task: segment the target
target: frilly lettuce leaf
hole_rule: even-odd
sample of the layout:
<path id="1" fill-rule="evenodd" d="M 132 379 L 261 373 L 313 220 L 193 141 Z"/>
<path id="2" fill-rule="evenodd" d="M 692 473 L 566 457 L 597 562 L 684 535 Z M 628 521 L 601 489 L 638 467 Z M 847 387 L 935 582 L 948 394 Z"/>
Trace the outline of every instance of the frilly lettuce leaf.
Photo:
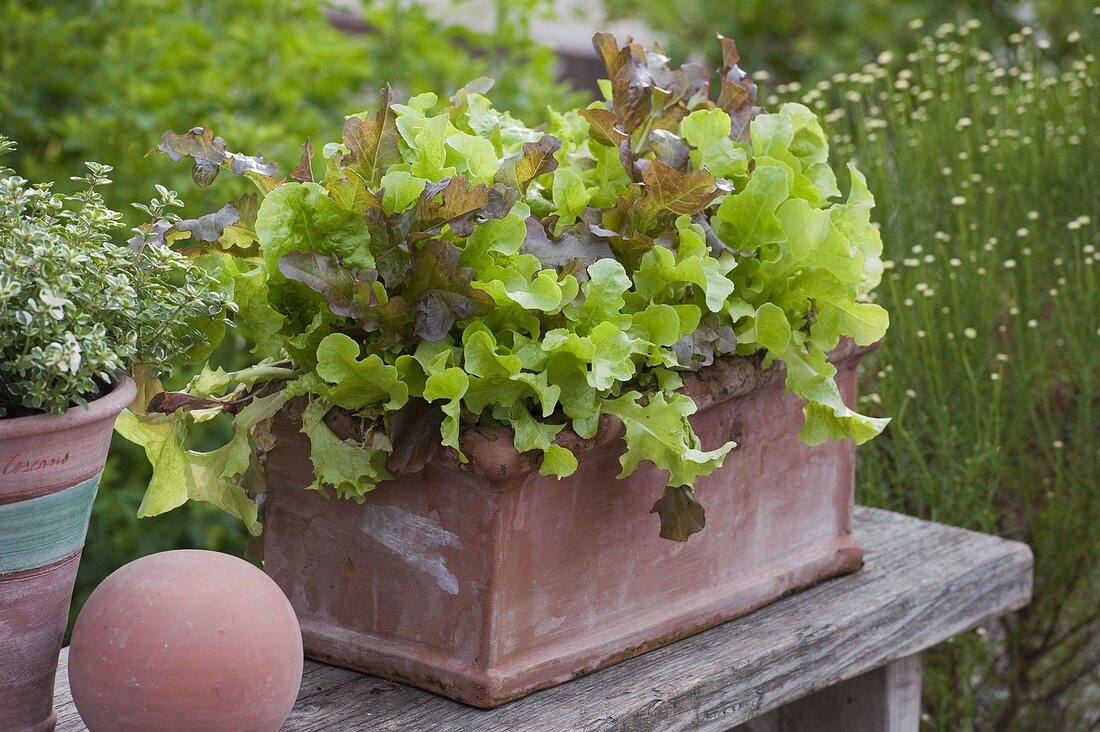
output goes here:
<path id="1" fill-rule="evenodd" d="M 322 399 L 313 399 L 303 411 L 301 432 L 308 437 L 311 447 L 310 458 L 314 468 L 315 482 L 308 487 L 323 493 L 331 486 L 338 497 L 360 500 L 381 481 L 391 477 L 386 467 L 387 458 L 393 447 L 386 434 L 374 427 L 368 428 L 360 440 L 345 440 L 337 436 L 323 420 L 333 407 Z"/>
<path id="2" fill-rule="evenodd" d="M 685 142 L 693 148 L 689 154 L 690 160 L 694 168 L 707 170 L 717 177 L 733 179 L 748 175 L 749 152 L 746 145 L 736 143 L 731 137 L 731 117 L 721 108 L 695 110 L 681 122 L 681 133 Z"/>
<path id="3" fill-rule="evenodd" d="M 625 427 L 627 450 L 620 459 L 622 470 L 618 477 L 627 477 L 635 471 L 642 460 L 648 460 L 658 468 L 668 472 L 668 486 L 676 490 L 669 491 L 652 509 L 661 516 L 661 536 L 682 542 L 705 525 L 701 508 L 690 490 L 698 476 L 708 474 L 720 467 L 726 454 L 736 446 L 732 440 L 714 450 L 704 451 L 686 418 L 696 411 L 695 403 L 683 394 L 655 392 L 643 405 L 640 392 L 631 391 L 616 399 L 605 401 L 603 410 L 618 417 Z"/>
<path id="4" fill-rule="evenodd" d="M 345 334 L 335 332 L 325 337 L 318 346 L 316 373 L 328 385 L 322 388 L 322 396 L 330 403 L 348 410 L 355 411 L 381 403 L 386 410 L 393 411 L 402 408 L 408 399 L 409 391 L 407 385 L 399 379 L 398 371 L 394 366 L 387 364 L 376 354 L 370 354 L 359 361 L 360 345 Z"/>

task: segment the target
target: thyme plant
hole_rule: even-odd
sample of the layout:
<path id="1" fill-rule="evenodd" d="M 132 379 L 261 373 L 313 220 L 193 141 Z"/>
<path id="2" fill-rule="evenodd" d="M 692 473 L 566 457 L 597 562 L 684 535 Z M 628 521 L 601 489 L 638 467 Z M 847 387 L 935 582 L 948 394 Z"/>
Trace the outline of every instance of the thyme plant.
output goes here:
<path id="1" fill-rule="evenodd" d="M 158 197 L 137 207 L 151 219 L 126 247 L 112 243 L 112 232 L 121 227 L 121 214 L 105 206 L 100 190 L 109 183 L 110 166 L 87 162 L 87 175 L 74 178 L 84 189 L 75 195 L 58 195 L 49 184 L 33 185 L 6 167 L 0 167 L 0 417 L 15 417 L 38 413 L 58 413 L 74 406 L 82 406 L 109 391 L 120 373 L 139 367 L 166 370 L 169 359 L 202 350 L 224 330 L 224 313 L 231 303 L 213 276 L 170 249 L 157 232 L 179 220 L 170 211 L 181 204 L 174 192 L 158 186 Z M 14 144 L 0 136 L 0 155 L 14 150 Z"/>

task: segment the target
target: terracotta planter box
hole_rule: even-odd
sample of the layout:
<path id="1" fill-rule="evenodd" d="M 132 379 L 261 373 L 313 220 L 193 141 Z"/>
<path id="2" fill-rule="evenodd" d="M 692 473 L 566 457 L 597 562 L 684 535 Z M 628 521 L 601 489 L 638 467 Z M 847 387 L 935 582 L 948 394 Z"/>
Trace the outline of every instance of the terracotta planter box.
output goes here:
<path id="1" fill-rule="evenodd" d="M 0 730 L 7 732 L 47 732 L 55 728 L 56 716 L 53 709 L 54 677 L 68 617 L 69 607 L 94 496 L 104 467 L 116 417 L 134 398 L 137 386 L 127 377 L 109 394 L 91 403 L 88 409 L 75 408 L 61 414 L 0 419 Z"/>
<path id="2" fill-rule="evenodd" d="M 707 527 L 684 544 L 658 538 L 659 518 L 648 511 L 663 492 L 665 476 L 646 462 L 628 479 L 618 480 L 622 425 L 609 417 L 593 440 L 571 439 L 581 465 L 573 477 L 561 480 L 537 474 L 537 458 L 517 454 L 505 429 L 477 429 L 463 433 L 464 466 L 450 450 L 421 471 L 378 486 L 360 506 L 303 489 L 313 481 L 307 443 L 292 415 L 281 416 L 275 427 L 276 447 L 269 455 L 264 545 L 266 570 L 287 594 L 299 617 L 308 656 L 427 689 L 476 706 L 491 707 L 623 660 L 752 611 L 791 592 L 861 567 L 862 549 L 851 533 L 855 448 L 850 441 L 807 447 L 795 434 L 802 421 L 800 400 L 784 394 L 781 366 L 763 373 L 753 358 L 724 360 L 685 379 L 685 388 L 701 408 L 692 421 L 707 450 L 733 438 L 739 443 L 720 470 L 697 482 L 697 495 L 707 511 Z M 844 399 L 854 399 L 857 361 L 867 350 L 845 345 L 833 354 Z"/>

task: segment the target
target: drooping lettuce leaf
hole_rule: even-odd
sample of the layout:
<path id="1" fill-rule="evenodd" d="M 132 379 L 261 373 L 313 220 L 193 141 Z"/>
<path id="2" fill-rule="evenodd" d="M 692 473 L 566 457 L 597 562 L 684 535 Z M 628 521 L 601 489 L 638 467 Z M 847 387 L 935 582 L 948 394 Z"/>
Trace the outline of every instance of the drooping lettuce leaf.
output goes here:
<path id="1" fill-rule="evenodd" d="M 250 178 L 265 194 L 278 186 L 279 182 L 275 177 L 278 173 L 276 165 L 265 162 L 261 156 L 249 156 L 228 151 L 226 142 L 206 127 L 195 127 L 180 135 L 170 131 L 164 133 L 161 141 L 153 152 L 165 152 L 175 163 L 187 157 L 192 159 L 192 178 L 200 188 L 212 184 L 222 168 L 230 169 L 233 173 Z"/>
<path id="2" fill-rule="evenodd" d="M 260 469 L 253 461 L 249 436 L 252 430 L 272 417 L 287 401 L 286 394 L 277 393 L 254 399 L 235 416 L 233 437 L 226 445 L 208 452 L 199 452 L 185 448 L 186 422 L 171 415 L 152 413 L 139 416 L 126 409 L 119 417 L 115 427 L 123 437 L 143 447 L 154 468 L 153 476 L 138 511 L 139 516 L 154 516 L 177 507 L 189 500 L 209 502 L 241 520 L 252 535 L 260 534 L 257 506 L 242 485 L 249 468 Z"/>

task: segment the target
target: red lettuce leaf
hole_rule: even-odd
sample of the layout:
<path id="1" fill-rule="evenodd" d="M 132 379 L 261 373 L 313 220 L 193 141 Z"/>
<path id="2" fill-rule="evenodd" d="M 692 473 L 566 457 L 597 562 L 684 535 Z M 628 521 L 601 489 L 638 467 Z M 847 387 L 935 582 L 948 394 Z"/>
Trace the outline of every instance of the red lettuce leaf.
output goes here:
<path id="1" fill-rule="evenodd" d="M 686 486 L 666 486 L 663 496 L 653 506 L 650 512 L 659 514 L 661 526 L 660 536 L 666 539 L 683 542 L 688 540 L 690 536 L 704 529 L 706 523 L 704 509 L 696 498 L 692 489 Z"/>
<path id="2" fill-rule="evenodd" d="M 717 104 L 731 116 L 731 137 L 738 142 L 750 143 L 749 128 L 752 119 L 764 112 L 763 108 L 755 104 L 757 97 L 757 87 L 743 70 L 739 68 L 740 55 L 733 40 L 723 36 L 719 36 L 722 47 L 724 64 L 719 71 L 722 85 Z"/>
<path id="3" fill-rule="evenodd" d="M 385 171 L 388 167 L 401 161 L 398 145 L 399 135 L 396 125 L 396 115 L 391 107 L 391 89 L 387 86 L 380 91 L 380 106 L 374 118 L 368 119 L 354 116 L 347 119 L 344 126 L 342 139 L 349 152 L 342 157 L 341 165 L 356 172 L 370 188 L 376 187 Z"/>

